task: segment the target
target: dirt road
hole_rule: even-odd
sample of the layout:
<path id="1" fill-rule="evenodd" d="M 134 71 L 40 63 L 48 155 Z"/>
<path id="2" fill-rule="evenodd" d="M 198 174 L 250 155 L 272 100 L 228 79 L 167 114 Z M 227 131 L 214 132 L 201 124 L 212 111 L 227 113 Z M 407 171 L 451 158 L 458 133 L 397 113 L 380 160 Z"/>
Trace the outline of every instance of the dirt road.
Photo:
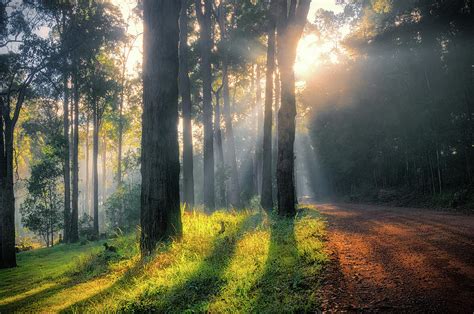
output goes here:
<path id="1" fill-rule="evenodd" d="M 331 312 L 349 311 L 426 312 L 435 312 L 474 313 L 474 216 L 459 215 L 425 210 L 361 205 L 344 205 L 321 204 L 317 207 L 327 218 L 329 225 L 328 242 L 332 260 L 323 283 L 323 310 Z"/>

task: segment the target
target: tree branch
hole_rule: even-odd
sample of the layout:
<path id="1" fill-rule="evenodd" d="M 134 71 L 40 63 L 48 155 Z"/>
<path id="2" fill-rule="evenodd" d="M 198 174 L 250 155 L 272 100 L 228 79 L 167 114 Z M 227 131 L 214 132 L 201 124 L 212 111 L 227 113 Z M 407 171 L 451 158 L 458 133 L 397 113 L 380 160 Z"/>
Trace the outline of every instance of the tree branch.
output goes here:
<path id="1" fill-rule="evenodd" d="M 19 116 L 25 97 L 25 96 L 27 89 L 37 73 L 38 73 L 43 69 L 44 69 L 46 65 L 44 64 L 46 59 L 43 59 L 36 69 L 31 72 L 23 83 L 20 89 L 15 107 L 14 114 L 12 120 L 12 126 L 14 127 L 16 123 L 18 120 Z"/>

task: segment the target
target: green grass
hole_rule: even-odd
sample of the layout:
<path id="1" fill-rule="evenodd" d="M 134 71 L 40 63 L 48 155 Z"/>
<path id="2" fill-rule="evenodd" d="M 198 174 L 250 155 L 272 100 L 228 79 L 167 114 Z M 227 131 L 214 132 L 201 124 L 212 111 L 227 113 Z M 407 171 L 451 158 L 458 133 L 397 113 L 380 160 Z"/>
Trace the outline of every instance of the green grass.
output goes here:
<path id="1" fill-rule="evenodd" d="M 155 255 L 144 260 L 139 259 L 136 235 L 122 236 L 108 242 L 118 248 L 117 254 L 103 251 L 102 241 L 86 245 L 65 245 L 18 254 L 18 269 L 0 270 L 0 312 L 20 311 L 25 312 L 143 311 L 178 312 L 301 312 L 318 310 L 319 304 L 318 288 L 321 271 L 328 258 L 324 252 L 325 223 L 314 209 L 308 208 L 300 211 L 295 220 L 277 218 L 261 212 L 217 212 L 210 216 L 195 212 L 183 214 L 184 237 L 179 241 L 161 244 Z"/>

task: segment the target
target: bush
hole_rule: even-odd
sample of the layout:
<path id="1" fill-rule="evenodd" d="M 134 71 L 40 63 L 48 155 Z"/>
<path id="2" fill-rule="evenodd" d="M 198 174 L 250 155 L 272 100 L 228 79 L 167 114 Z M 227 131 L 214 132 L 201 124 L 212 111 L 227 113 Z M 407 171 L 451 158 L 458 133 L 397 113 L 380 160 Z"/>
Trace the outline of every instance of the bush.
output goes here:
<path id="1" fill-rule="evenodd" d="M 107 200 L 105 204 L 107 227 L 113 230 L 120 229 L 124 231 L 130 231 L 139 223 L 140 193 L 141 187 L 139 184 L 129 185 L 124 184 L 117 189 Z"/>
<path id="2" fill-rule="evenodd" d="M 80 237 L 85 238 L 90 241 L 96 240 L 96 236 L 94 231 L 93 222 L 93 218 L 84 212 L 83 214 L 79 221 L 79 231 Z"/>
<path id="3" fill-rule="evenodd" d="M 32 250 L 34 245 L 33 240 L 31 237 L 21 237 L 18 244 L 15 247 L 15 249 L 17 253 L 27 251 Z"/>
<path id="4" fill-rule="evenodd" d="M 53 244 L 54 238 L 54 233 L 58 232 L 62 227 L 62 214 L 63 202 L 60 191 L 58 187 L 58 182 L 61 175 L 61 168 L 57 158 L 53 155 L 49 154 L 45 154 L 40 160 L 31 166 L 31 175 L 27 183 L 27 188 L 28 194 L 20 209 L 24 226 L 36 234 L 41 236 L 48 247 Z"/>

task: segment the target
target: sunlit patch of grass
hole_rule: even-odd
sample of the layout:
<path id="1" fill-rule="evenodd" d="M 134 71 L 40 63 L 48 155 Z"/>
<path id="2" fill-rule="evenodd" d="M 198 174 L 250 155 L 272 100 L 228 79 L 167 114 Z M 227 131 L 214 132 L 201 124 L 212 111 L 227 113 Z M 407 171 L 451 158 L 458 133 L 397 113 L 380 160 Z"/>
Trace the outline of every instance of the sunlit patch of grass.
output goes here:
<path id="1" fill-rule="evenodd" d="M 256 285 L 257 297 L 254 301 L 252 311 L 272 313 L 277 312 L 302 312 L 313 311 L 319 307 L 320 301 L 318 294 L 319 278 L 323 265 L 327 262 L 328 258 L 323 249 L 323 241 L 325 234 L 325 223 L 314 210 L 307 208 L 301 210 L 295 220 L 274 218 L 270 220 L 269 232 L 270 236 L 268 255 L 263 275 L 258 279 Z"/>
<path id="2" fill-rule="evenodd" d="M 33 287 L 33 288 L 22 293 L 18 293 L 2 299 L 0 299 L 0 306 L 3 305 L 10 304 L 21 301 L 24 299 L 36 294 L 40 293 L 48 289 L 49 289 L 53 288 L 59 284 L 55 283 L 49 282 L 47 283 L 38 285 L 38 286 Z"/>
<path id="3" fill-rule="evenodd" d="M 7 271 L 0 271 L 0 298 L 0 312 L 13 310 L 30 311 L 137 311 L 182 312 L 271 312 L 316 310 L 318 306 L 317 286 L 320 272 L 327 259 L 323 249 L 324 223 L 315 210 L 307 209 L 301 211 L 295 220 L 277 218 L 259 211 L 243 211 L 237 212 L 219 211 L 209 216 L 199 212 L 186 212 L 183 216 L 183 236 L 181 240 L 161 244 L 155 255 L 140 261 L 136 235 L 120 236 L 109 243 L 118 249 L 117 253 L 108 252 L 98 243 L 85 246 L 63 246 L 63 254 L 56 254 L 53 248 L 47 255 L 39 250 L 30 253 L 30 257 L 21 261 L 30 271 L 24 272 L 20 268 L 11 271 L 19 282 L 2 283 L 2 279 L 10 276 Z M 20 281 L 30 275 L 38 264 L 44 264 L 46 277 L 33 275 L 38 286 L 25 287 Z M 51 265 L 66 264 L 56 270 L 47 266 L 52 255 L 57 261 Z M 22 291 L 9 297 L 5 294 L 9 287 Z M 73 256 L 83 256 L 70 263 L 65 261 Z"/>
<path id="4" fill-rule="evenodd" d="M 85 245 L 74 244 L 72 245 L 60 245 L 50 248 L 45 248 L 24 252 L 17 255 L 17 259 L 18 267 L 13 269 L 6 269 L 0 270 L 0 299 L 4 301 L 5 297 L 21 294 L 48 282 L 53 282 L 64 277 L 64 274 L 76 266 L 79 259 L 85 255 L 93 254 L 101 250 L 102 242 L 97 243 L 89 243 Z"/>
<path id="5" fill-rule="evenodd" d="M 221 312 L 225 311 L 234 312 L 250 312 L 253 308 L 254 300 L 258 290 L 256 288 L 258 280 L 263 274 L 265 270 L 265 266 L 268 256 L 268 249 L 270 238 L 268 231 L 266 230 L 268 222 L 266 221 L 263 227 L 253 232 L 249 232 L 238 242 L 234 257 L 224 275 L 227 285 L 217 294 L 212 299 L 209 305 L 209 311 L 214 312 Z"/>
<path id="6" fill-rule="evenodd" d="M 22 310 L 30 307 L 33 309 L 37 301 L 51 297 L 78 280 L 72 274 L 81 260 L 86 256 L 98 254 L 102 249 L 102 242 L 82 244 L 60 245 L 50 248 L 44 248 L 25 252 L 18 254 L 17 261 L 19 266 L 17 268 L 0 270 L 0 312 L 9 312 L 13 310 Z"/>

